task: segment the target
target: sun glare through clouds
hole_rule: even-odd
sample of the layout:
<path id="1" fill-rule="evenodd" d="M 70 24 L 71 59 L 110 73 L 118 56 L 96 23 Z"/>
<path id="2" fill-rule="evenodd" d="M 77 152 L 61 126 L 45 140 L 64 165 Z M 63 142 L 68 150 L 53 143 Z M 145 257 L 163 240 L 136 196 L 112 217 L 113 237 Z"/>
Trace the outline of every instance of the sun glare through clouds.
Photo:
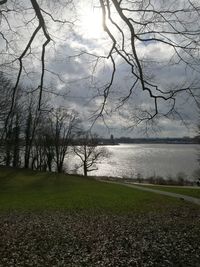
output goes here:
<path id="1" fill-rule="evenodd" d="M 97 6 L 96 8 L 84 7 L 81 12 L 81 16 L 79 21 L 79 25 L 81 32 L 82 35 L 88 38 L 97 39 L 103 37 L 104 31 L 103 32 L 102 20 L 102 16 L 101 11 Z"/>

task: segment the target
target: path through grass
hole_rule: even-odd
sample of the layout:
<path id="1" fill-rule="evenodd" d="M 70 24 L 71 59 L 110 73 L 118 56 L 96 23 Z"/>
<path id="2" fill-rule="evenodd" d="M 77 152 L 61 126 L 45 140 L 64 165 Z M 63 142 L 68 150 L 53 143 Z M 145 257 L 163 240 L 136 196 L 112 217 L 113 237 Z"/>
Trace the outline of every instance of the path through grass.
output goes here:
<path id="1" fill-rule="evenodd" d="M 169 186 L 153 185 L 143 185 L 139 184 L 139 186 L 141 186 L 153 189 L 158 190 L 169 192 L 185 195 L 197 198 L 200 198 L 200 187 L 198 188 L 189 188 L 178 186 L 180 187 L 173 186 Z"/>

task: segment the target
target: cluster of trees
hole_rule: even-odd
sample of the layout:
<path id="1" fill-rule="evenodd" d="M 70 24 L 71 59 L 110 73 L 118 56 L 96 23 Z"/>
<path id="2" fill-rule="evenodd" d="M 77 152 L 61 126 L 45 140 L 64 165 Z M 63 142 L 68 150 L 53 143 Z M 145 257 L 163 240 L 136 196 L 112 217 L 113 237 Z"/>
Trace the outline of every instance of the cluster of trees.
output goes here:
<path id="1" fill-rule="evenodd" d="M 28 168 L 43 171 L 56 171 L 60 173 L 64 171 L 64 163 L 68 154 L 71 153 L 71 156 L 77 155 L 81 162 L 78 167 L 83 167 L 84 175 L 87 176 L 88 172 L 96 169 L 96 164 L 99 160 L 107 155 L 105 149 L 98 147 L 97 139 L 94 135 L 84 132 L 81 127 L 81 121 L 76 111 L 64 108 L 50 108 L 47 102 L 42 104 L 42 109 L 39 110 L 35 100 L 38 96 L 34 93 L 30 93 L 22 89 L 18 91 L 17 97 L 14 108 L 10 112 L 9 105 L 12 100 L 13 87 L 11 82 L 7 79 L 1 73 L 0 78 L 0 92 L 1 96 L 0 107 L 0 131 L 1 135 L 0 144 L 0 154 L 1 164 L 8 166 Z"/>

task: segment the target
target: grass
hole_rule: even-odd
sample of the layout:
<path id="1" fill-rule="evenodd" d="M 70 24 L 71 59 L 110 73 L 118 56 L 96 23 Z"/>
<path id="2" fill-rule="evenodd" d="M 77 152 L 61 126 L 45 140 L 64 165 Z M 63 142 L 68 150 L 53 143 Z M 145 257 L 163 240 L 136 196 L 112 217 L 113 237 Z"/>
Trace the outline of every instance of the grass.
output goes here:
<path id="1" fill-rule="evenodd" d="M 35 172 L 28 170 L 5 168 L 1 167 L 0 170 L 0 211 L 20 210 L 25 211 L 34 210 L 66 210 L 70 211 L 111 212 L 118 213 L 155 211 L 156 210 L 162 211 L 171 208 L 181 207 L 187 204 L 180 201 L 180 200 L 134 189 L 115 184 L 110 184 L 97 181 L 91 178 L 85 178 L 80 176 L 76 176 L 52 173 Z"/>
<path id="2" fill-rule="evenodd" d="M 141 185 L 140 183 L 140 186 L 146 187 L 154 189 L 157 189 L 163 191 L 171 192 L 180 194 L 189 196 L 197 198 L 200 198 L 200 188 L 187 188 L 179 186 L 180 187 L 172 186 L 168 186 L 152 185 Z"/>

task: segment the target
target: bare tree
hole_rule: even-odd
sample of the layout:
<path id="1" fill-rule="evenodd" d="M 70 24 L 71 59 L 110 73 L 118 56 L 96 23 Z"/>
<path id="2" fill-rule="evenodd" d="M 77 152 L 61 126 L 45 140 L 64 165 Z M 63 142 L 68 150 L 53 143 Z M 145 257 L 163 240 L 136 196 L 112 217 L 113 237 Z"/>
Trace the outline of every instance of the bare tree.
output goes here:
<path id="1" fill-rule="evenodd" d="M 103 16 L 103 27 L 109 38 L 111 43 L 106 60 L 111 62 L 112 70 L 110 81 L 104 86 L 102 95 L 103 99 L 100 107 L 97 111 L 97 118 L 104 115 L 106 110 L 109 106 L 109 96 L 112 97 L 111 93 L 119 66 L 118 62 L 122 62 L 127 66 L 127 70 L 130 74 L 130 86 L 128 90 L 123 90 L 116 108 L 119 109 L 129 103 L 133 105 L 136 91 L 140 91 L 145 98 L 149 97 L 149 108 L 135 105 L 132 114 L 129 112 L 128 119 L 132 118 L 132 124 L 138 124 L 142 121 L 150 121 L 161 116 L 170 117 L 181 114 L 177 112 L 176 100 L 185 96 L 191 96 L 199 109 L 199 100 L 199 57 L 200 41 L 199 37 L 200 13 L 200 8 L 197 1 L 161 1 L 146 0 L 138 1 L 132 1 L 124 0 L 120 1 L 114 0 L 99 0 Z M 186 81 L 180 81 L 178 76 L 175 84 L 174 81 L 170 84 L 170 80 L 163 82 L 158 70 L 163 69 L 163 72 L 168 72 L 170 68 L 176 70 L 177 65 L 182 67 L 185 71 Z M 145 49 L 148 50 L 149 44 L 159 51 L 163 47 L 163 55 L 167 50 L 169 55 L 165 60 L 156 53 L 145 55 Z M 166 102 L 168 107 L 162 110 L 163 102 Z M 193 73 L 194 80 L 188 79 L 191 73 Z"/>
<path id="2" fill-rule="evenodd" d="M 58 173 L 63 172 L 63 168 L 64 162 L 66 156 L 69 151 L 69 147 L 72 143 L 72 141 L 74 137 L 75 136 L 79 126 L 80 120 L 77 113 L 63 108 L 57 108 L 54 113 L 53 111 L 51 114 L 50 125 L 51 123 L 51 131 L 53 140 L 53 144 L 55 151 L 55 158 L 56 166 Z"/>
<path id="3" fill-rule="evenodd" d="M 21 115 L 22 111 L 20 103 L 16 102 L 14 109 L 10 115 L 9 120 L 7 120 L 7 116 L 9 112 L 9 104 L 11 103 L 12 95 L 12 85 L 11 81 L 4 76 L 3 73 L 0 73 L 0 96 L 1 94 L 0 103 L 0 149 L 1 157 L 3 157 L 3 161 L 7 166 L 11 166 L 15 167 L 19 166 L 20 160 L 20 137 L 21 119 Z M 17 99 L 19 101 L 21 92 L 18 92 Z"/>
<path id="4" fill-rule="evenodd" d="M 3 76 L 2 72 L 0 72 L 0 96 L 1 94 L 0 101 L 0 154 L 1 162 L 5 161 L 4 153 L 5 151 L 5 140 L 2 138 L 5 125 L 5 119 L 8 111 L 7 107 L 7 103 L 9 103 L 10 97 L 11 87 L 12 89 L 10 81 Z"/>
<path id="5" fill-rule="evenodd" d="M 32 150 L 32 169 L 42 170 L 43 171 L 47 171 L 47 170 L 51 172 L 53 169 L 53 163 L 55 163 L 55 141 L 52 132 L 51 133 L 52 130 L 50 122 L 52 118 L 50 118 L 51 113 L 43 113 L 41 117 L 40 116 L 39 124 L 36 130 L 34 141 L 34 146 Z"/>
<path id="6" fill-rule="evenodd" d="M 121 93 L 115 106 L 112 110 L 118 110 L 127 105 L 133 106 L 133 114 L 129 113 L 128 117 L 134 124 L 138 124 L 144 121 L 151 121 L 162 116 L 170 117 L 177 116 L 181 118 L 177 108 L 177 100 L 187 96 L 192 97 L 195 105 L 199 108 L 199 65 L 200 33 L 199 29 L 200 25 L 200 8 L 197 0 L 181 0 L 177 1 L 171 0 L 167 1 L 145 0 L 136 1 L 132 0 L 97 0 L 93 2 L 95 7 L 98 6 L 102 9 L 103 27 L 108 36 L 109 44 L 109 48 L 106 55 L 95 55 L 88 50 L 82 51 L 77 55 L 87 55 L 96 59 L 97 64 L 101 59 L 111 66 L 111 71 L 110 80 L 97 89 L 97 96 L 102 99 L 100 106 L 95 115 L 95 120 L 100 117 L 102 118 L 110 109 L 110 103 L 112 96 L 111 91 L 115 90 L 115 85 L 117 73 L 122 63 L 126 66 L 130 81 L 126 88 L 122 88 Z M 6 53 L 6 49 L 8 50 L 12 60 L 4 60 L 0 66 L 14 65 L 17 70 L 16 77 L 16 81 L 14 85 L 9 117 L 13 109 L 20 80 L 22 76 L 22 72 L 26 73 L 27 67 L 25 63 L 25 59 L 30 58 L 34 62 L 38 56 L 34 55 L 34 42 L 39 43 L 41 48 L 39 56 L 41 69 L 37 89 L 39 92 L 38 109 L 41 108 L 42 93 L 44 92 L 45 74 L 47 73 L 45 56 L 48 48 L 55 41 L 51 32 L 54 25 L 71 25 L 67 17 L 70 12 L 63 12 L 66 16 L 63 20 L 56 17 L 56 13 L 59 7 L 63 10 L 77 4 L 77 1 L 57 1 L 56 8 L 52 8 L 52 1 L 40 1 L 35 0 L 23 1 L 8 1 L 4 0 L 0 2 L 0 13 L 2 20 L 2 29 L 0 33 L 0 37 L 3 41 L 5 45 L 2 51 L 2 56 Z M 27 35 L 27 41 L 20 53 L 15 51 L 13 56 L 13 44 L 19 35 L 12 23 L 12 14 L 16 14 Z M 170 84 L 170 81 L 164 82 L 158 70 L 162 70 L 162 72 L 167 72 L 178 66 L 185 70 L 185 79 L 181 81 L 177 80 Z M 136 91 L 141 93 L 143 98 L 149 99 L 149 105 L 138 107 L 134 97 Z M 152 53 L 144 54 L 148 47 L 152 45 L 159 51 L 163 50 L 163 54 L 168 54 L 167 58 L 163 58 L 157 53 Z M 167 103 L 167 108 L 162 109 L 163 102 Z M 192 75 L 193 79 L 189 79 Z"/>
<path id="7" fill-rule="evenodd" d="M 98 136 L 86 133 L 81 135 L 83 136 L 80 139 L 80 144 L 78 145 L 74 145 L 74 153 L 78 156 L 81 161 L 81 165 L 78 167 L 83 169 L 84 176 L 87 176 L 89 171 L 90 172 L 98 169 L 97 167 L 97 163 L 98 163 L 102 160 L 109 157 L 109 155 L 108 150 L 104 147 L 102 147 L 98 146 L 97 137 Z"/>
<path id="8" fill-rule="evenodd" d="M 11 101 L 12 89 L 12 85 L 11 81 L 7 78 L 6 78 L 2 72 L 0 72 L 0 109 L 0 139 L 2 143 L 3 141 L 3 132 L 5 131 L 6 134 L 7 130 L 6 128 L 5 130 L 5 124 L 6 118 L 9 112 L 9 106 Z"/>
<path id="9" fill-rule="evenodd" d="M 30 166 L 31 151 L 32 149 L 36 131 L 41 115 L 41 111 L 38 111 L 37 106 L 35 103 L 34 99 L 34 95 L 31 95 L 29 99 L 27 99 L 27 103 L 25 107 L 24 108 L 25 114 L 26 114 L 24 118 L 25 122 L 24 129 L 24 140 L 25 144 L 24 149 L 24 168 L 29 168 Z"/>
<path id="10" fill-rule="evenodd" d="M 17 93 L 23 74 L 26 74 L 29 78 L 29 74 L 35 72 L 35 70 L 30 70 L 30 66 L 34 65 L 34 61 L 40 64 L 40 76 L 36 90 L 38 91 L 38 110 L 42 109 L 42 96 L 44 89 L 44 77 L 46 72 L 48 72 L 45 59 L 46 51 L 49 45 L 54 42 L 50 32 L 51 31 L 50 27 L 54 28 L 55 25 L 67 25 L 71 26 L 73 23 L 64 19 L 63 20 L 59 17 L 54 17 L 54 13 L 59 12 L 60 14 L 62 10 L 61 6 L 65 7 L 71 4 L 72 0 L 62 1 L 58 1 L 58 3 L 54 3 L 54 1 L 40 1 L 35 0 L 23 1 L 16 1 L 12 0 L 10 1 L 4 0 L 0 2 L 0 23 L 1 27 L 0 34 L 0 38 L 3 42 L 0 52 L 3 59 L 0 63 L 0 67 L 6 71 L 14 70 L 15 75 L 16 77 L 12 92 L 12 95 L 9 112 L 7 116 L 6 124 L 7 124 L 14 108 L 16 100 Z M 23 62 L 27 59 L 29 59 L 28 65 Z M 38 50 L 38 41 L 40 45 L 41 51 Z M 18 48 L 22 46 L 22 49 Z"/>

